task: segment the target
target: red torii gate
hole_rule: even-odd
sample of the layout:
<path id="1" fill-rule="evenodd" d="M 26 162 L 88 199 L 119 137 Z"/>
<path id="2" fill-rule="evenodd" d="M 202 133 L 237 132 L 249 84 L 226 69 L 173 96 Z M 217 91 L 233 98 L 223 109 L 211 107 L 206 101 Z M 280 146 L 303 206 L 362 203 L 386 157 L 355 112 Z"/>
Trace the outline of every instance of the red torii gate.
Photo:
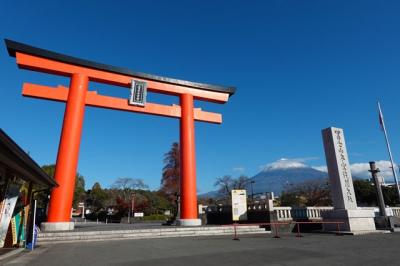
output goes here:
<path id="1" fill-rule="evenodd" d="M 197 207 L 195 145 L 194 120 L 219 124 L 223 122 L 221 114 L 206 112 L 198 108 L 194 108 L 194 100 L 208 101 L 218 103 L 225 103 L 235 92 L 235 88 L 219 86 L 174 79 L 132 71 L 128 69 L 101 64 L 57 53 L 10 40 L 5 40 L 9 55 L 15 57 L 19 68 L 70 77 L 70 84 L 69 89 L 63 86 L 51 87 L 27 83 L 23 85 L 23 96 L 64 102 L 66 102 L 66 106 L 56 164 L 55 179 L 59 186 L 51 192 L 48 218 L 48 222 L 44 224 L 45 230 L 69 230 L 74 228 L 70 218 L 75 180 L 75 175 L 77 168 L 81 135 L 85 106 L 89 106 L 156 115 L 176 118 L 180 118 L 180 139 L 181 171 L 180 192 L 181 196 L 180 225 L 200 225 Z M 124 87 L 131 87 L 135 81 L 145 85 L 149 91 L 164 94 L 178 96 L 181 104 L 171 106 L 152 103 L 147 103 L 142 106 L 131 105 L 126 99 L 100 95 L 95 91 L 88 91 L 89 81 L 92 81 Z"/>

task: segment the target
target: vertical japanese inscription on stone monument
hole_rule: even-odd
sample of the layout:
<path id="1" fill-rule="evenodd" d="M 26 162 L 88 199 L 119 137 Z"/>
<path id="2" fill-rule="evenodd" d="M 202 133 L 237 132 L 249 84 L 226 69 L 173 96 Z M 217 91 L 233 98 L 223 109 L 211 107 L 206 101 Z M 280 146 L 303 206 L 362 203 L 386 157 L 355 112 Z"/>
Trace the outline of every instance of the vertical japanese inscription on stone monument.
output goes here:
<path id="1" fill-rule="evenodd" d="M 332 128 L 323 129 L 322 133 L 324 144 L 327 166 L 331 185 L 332 197 L 335 209 L 356 209 L 357 207 L 352 179 L 348 157 L 343 130 L 339 128 Z"/>
<path id="2" fill-rule="evenodd" d="M 343 176 L 344 184 L 346 191 L 346 196 L 348 201 L 353 202 L 354 202 L 353 195 L 351 188 L 350 182 L 352 182 L 350 177 L 349 176 L 349 166 L 348 162 L 347 153 L 345 153 L 343 140 L 342 135 L 343 135 L 343 131 L 342 130 L 334 129 L 334 134 L 336 139 L 337 145 L 337 149 L 338 155 L 340 162 L 338 162 L 338 163 L 340 167 L 341 175 Z"/>

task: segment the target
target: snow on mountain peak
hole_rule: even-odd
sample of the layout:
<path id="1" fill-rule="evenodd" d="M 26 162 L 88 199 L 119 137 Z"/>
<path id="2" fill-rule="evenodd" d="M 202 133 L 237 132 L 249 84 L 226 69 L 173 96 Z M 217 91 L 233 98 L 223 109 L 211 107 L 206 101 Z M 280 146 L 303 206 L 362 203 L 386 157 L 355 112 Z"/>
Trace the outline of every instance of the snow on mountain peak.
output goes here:
<path id="1" fill-rule="evenodd" d="M 289 159 L 283 158 L 268 164 L 263 167 L 263 171 L 266 171 L 280 169 L 299 168 L 305 168 L 310 167 L 305 164 L 300 161 L 302 160 L 294 159 Z"/>

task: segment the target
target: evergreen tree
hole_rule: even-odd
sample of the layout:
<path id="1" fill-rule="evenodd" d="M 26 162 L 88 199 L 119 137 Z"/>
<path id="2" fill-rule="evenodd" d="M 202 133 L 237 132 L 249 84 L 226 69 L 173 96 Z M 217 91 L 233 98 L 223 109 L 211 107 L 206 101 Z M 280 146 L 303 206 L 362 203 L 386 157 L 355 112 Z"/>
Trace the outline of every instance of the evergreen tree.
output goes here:
<path id="1" fill-rule="evenodd" d="M 75 184 L 73 202 L 73 208 L 77 208 L 79 202 L 85 201 L 86 197 L 85 188 L 85 181 L 84 176 L 80 175 L 77 171 L 75 179 Z M 55 172 L 55 164 L 51 164 L 49 165 L 43 165 L 42 168 L 50 177 L 54 178 Z"/>

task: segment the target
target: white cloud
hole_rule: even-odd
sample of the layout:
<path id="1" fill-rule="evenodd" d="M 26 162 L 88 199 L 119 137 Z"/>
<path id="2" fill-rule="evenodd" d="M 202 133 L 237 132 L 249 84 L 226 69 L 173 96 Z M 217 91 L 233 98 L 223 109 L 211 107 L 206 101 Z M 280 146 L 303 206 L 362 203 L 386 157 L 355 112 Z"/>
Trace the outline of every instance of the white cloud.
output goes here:
<path id="1" fill-rule="evenodd" d="M 369 163 L 355 163 L 350 165 L 351 172 L 353 176 L 361 178 L 370 178 L 371 176 L 370 171 L 369 173 L 370 168 Z M 376 161 L 376 164 L 378 168 L 382 171 L 378 174 L 383 177 L 384 177 L 386 182 L 392 182 L 393 180 L 393 174 L 390 161 L 379 160 L 381 161 Z M 313 166 L 313 168 L 322 171 L 327 172 L 327 167 L 325 166 Z M 396 172 L 398 168 L 396 164 L 395 166 Z"/>
<path id="2" fill-rule="evenodd" d="M 246 168 L 242 167 L 238 166 L 240 167 L 234 167 L 233 170 L 234 172 L 238 172 L 242 173 L 246 170 L 244 169 Z"/>
<path id="3" fill-rule="evenodd" d="M 376 161 L 376 164 L 380 171 L 379 175 L 385 178 L 385 181 L 389 182 L 393 181 L 393 174 L 390 161 L 389 161 L 379 160 L 381 161 Z M 356 176 L 360 177 L 369 178 L 371 177 L 371 175 L 368 171 L 370 168 L 369 163 L 356 163 L 351 165 L 351 170 L 353 175 Z M 396 172 L 398 168 L 396 164 L 395 167 Z"/>

